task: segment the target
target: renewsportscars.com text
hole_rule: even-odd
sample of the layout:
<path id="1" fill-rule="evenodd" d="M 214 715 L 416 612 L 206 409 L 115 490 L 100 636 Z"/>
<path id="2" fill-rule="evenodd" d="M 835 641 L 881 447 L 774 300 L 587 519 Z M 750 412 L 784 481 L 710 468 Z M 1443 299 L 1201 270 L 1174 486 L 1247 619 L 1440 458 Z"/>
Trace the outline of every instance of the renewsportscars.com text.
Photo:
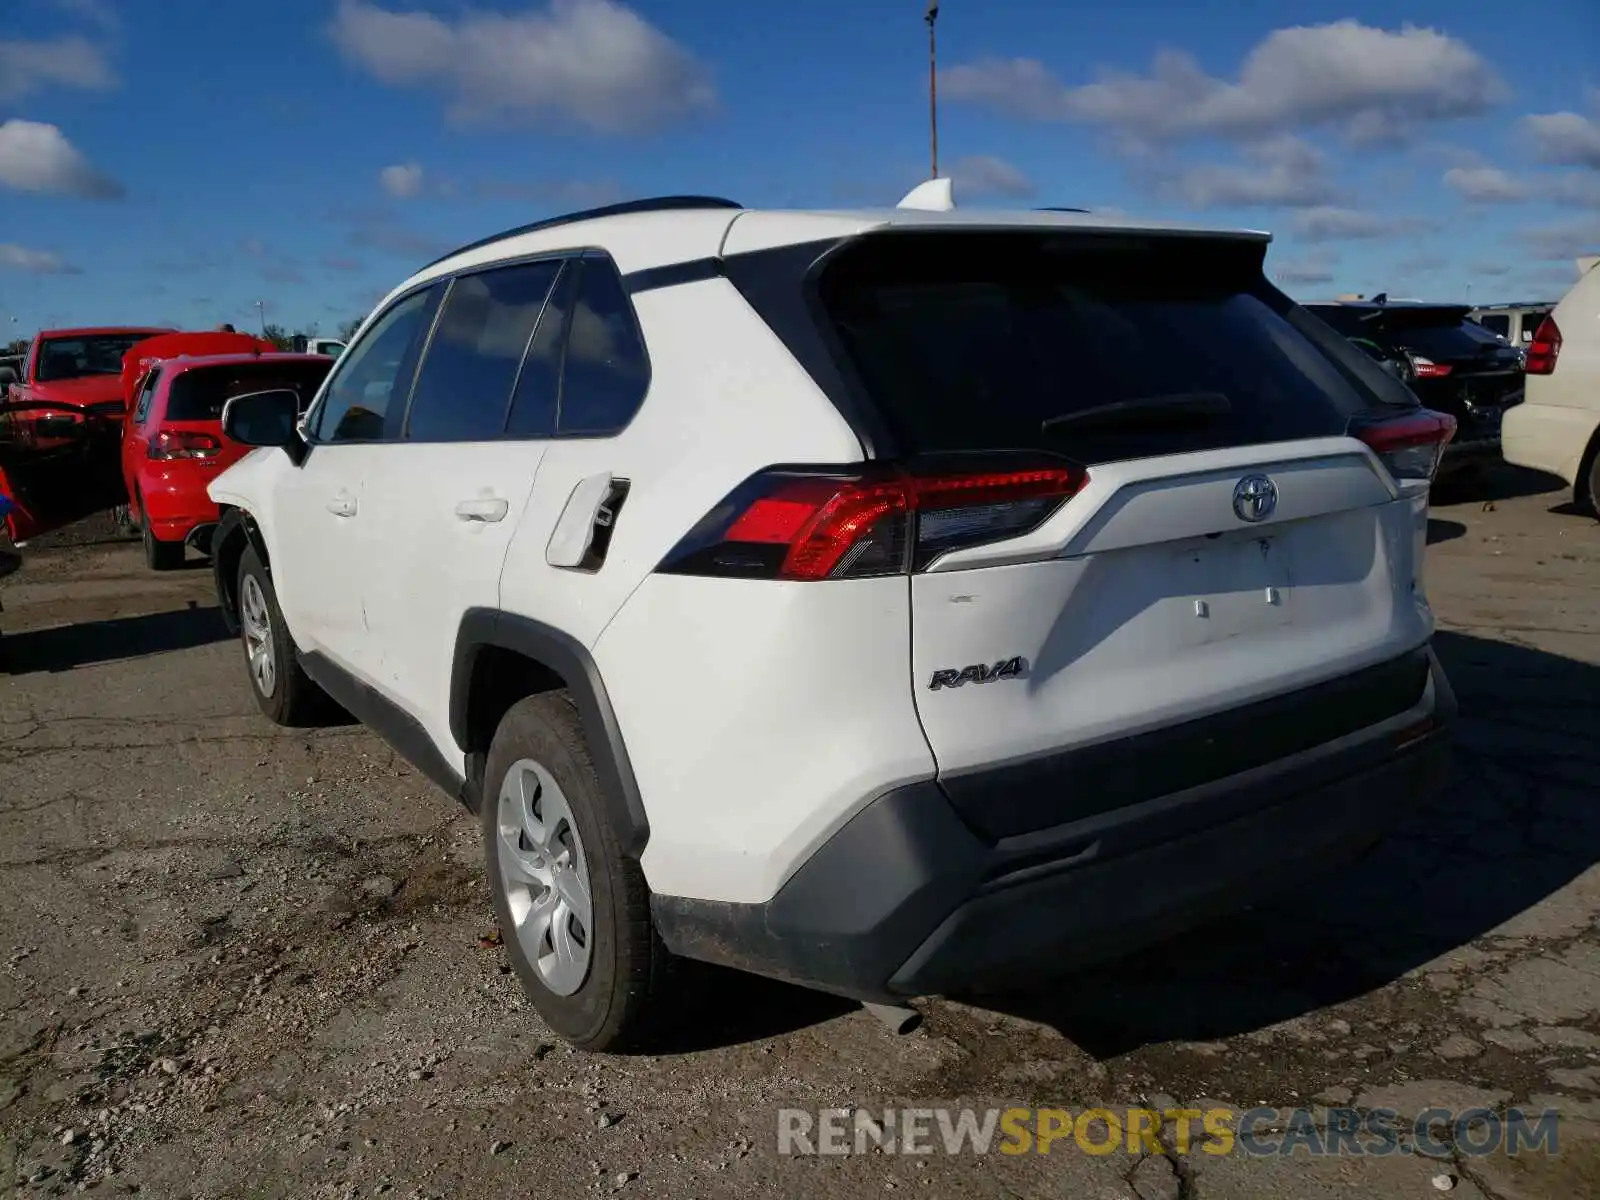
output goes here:
<path id="1" fill-rule="evenodd" d="M 1408 1117 L 1389 1109 L 1330 1108 L 1321 1110 L 1260 1108 L 1083 1109 L 1014 1107 L 1005 1109 L 933 1108 L 778 1110 L 777 1149 L 783 1155 L 934 1154 L 958 1155 L 1080 1153 L 1099 1155 L 1197 1151 L 1218 1156 L 1241 1153 L 1253 1156 L 1379 1156 L 1403 1152 L 1443 1158 L 1456 1153 L 1479 1156 L 1496 1152 L 1557 1154 L 1559 1120 L 1555 1110 L 1508 1110 L 1503 1116 L 1485 1108 L 1458 1110 L 1431 1107 Z"/>

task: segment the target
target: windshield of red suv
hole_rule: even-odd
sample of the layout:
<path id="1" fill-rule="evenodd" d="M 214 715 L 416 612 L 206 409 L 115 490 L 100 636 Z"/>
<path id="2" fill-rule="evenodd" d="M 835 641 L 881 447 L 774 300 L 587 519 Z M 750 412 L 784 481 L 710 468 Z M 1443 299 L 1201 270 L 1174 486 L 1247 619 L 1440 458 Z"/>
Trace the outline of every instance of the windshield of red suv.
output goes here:
<path id="1" fill-rule="evenodd" d="M 125 333 L 104 334 L 48 339 L 41 343 L 38 360 L 37 381 L 43 383 L 92 376 L 121 375 L 124 355 L 132 346 L 153 336 L 150 331 L 130 331 Z"/>
<path id="2" fill-rule="evenodd" d="M 164 418 L 175 421 L 197 421 L 220 420 L 226 400 L 246 393 L 279 389 L 294 390 L 300 397 L 300 410 L 304 412 L 333 364 L 324 361 L 274 362 L 269 360 L 192 368 L 176 376 L 171 383 Z"/>

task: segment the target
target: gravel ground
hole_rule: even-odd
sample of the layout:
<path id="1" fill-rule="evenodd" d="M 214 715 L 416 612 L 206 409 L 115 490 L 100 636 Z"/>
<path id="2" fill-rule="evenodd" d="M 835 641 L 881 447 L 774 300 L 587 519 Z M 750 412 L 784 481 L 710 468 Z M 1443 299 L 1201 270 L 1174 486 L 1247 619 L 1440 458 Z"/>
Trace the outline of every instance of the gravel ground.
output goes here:
<path id="1" fill-rule="evenodd" d="M 803 991 L 707 969 L 684 972 L 680 1031 L 652 1057 L 588 1057 L 560 1046 L 522 1001 L 490 921 L 473 824 L 375 738 L 356 726 L 278 732 L 255 713 L 236 647 L 223 636 L 204 566 L 160 577 L 144 570 L 138 548 L 103 531 L 36 543 L 22 571 L 0 587 L 0 1177 L 27 1195 L 90 1191 L 162 1197 L 556 1196 L 942 1195 L 1126 1200 L 1357 1196 L 1574 1197 L 1600 1194 L 1600 560 L 1600 527 L 1562 507 L 1559 493 L 1507 471 L 1483 498 L 1436 508 L 1428 576 L 1441 627 L 1437 645 L 1463 702 L 1456 786 L 1432 810 L 1396 813 L 1394 833 L 1359 865 L 1172 944 L 1024 997 L 928 1004 L 922 1030 L 897 1039 L 861 1010 Z M 1149 1105 L 1195 1107 L 1556 1107 L 1563 1113 L 1557 1155 L 1265 1157 L 1181 1149 L 1170 1121 L 1159 1152 L 1084 1154 L 1067 1142 L 1050 1154 L 780 1156 L 778 1109 Z"/>

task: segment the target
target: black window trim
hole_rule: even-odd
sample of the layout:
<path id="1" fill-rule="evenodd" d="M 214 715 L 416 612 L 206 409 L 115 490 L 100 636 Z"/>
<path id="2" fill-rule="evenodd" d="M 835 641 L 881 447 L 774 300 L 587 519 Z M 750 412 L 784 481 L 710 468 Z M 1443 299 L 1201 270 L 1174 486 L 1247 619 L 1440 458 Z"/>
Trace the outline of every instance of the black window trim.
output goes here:
<path id="1" fill-rule="evenodd" d="M 559 260 L 562 264 L 531 331 L 509 395 L 500 434 L 493 439 L 538 442 L 562 440 L 593 441 L 617 437 L 629 428 L 647 402 L 654 383 L 654 369 L 647 341 L 626 275 L 606 249 L 596 246 L 582 246 L 507 257 L 431 276 L 396 294 L 388 304 L 368 317 L 360 337 L 350 342 L 308 407 L 303 425 L 307 448 L 343 445 L 381 445 L 408 442 L 411 410 L 417 379 L 456 279 L 491 271 L 543 261 Z M 643 394 L 626 422 L 610 430 L 565 432 L 561 431 L 561 411 L 564 398 L 566 354 L 571 331 L 571 319 L 563 330 L 553 431 L 545 436 L 512 438 L 507 431 L 527 352 L 565 271 L 587 259 L 604 260 L 618 281 L 645 366 Z M 419 293 L 443 285 L 405 394 L 403 414 L 396 436 L 356 440 L 333 440 L 314 435 L 332 383 L 345 359 L 391 311 Z M 455 444 L 443 441 L 427 440 L 415 444 L 430 445 Z"/>

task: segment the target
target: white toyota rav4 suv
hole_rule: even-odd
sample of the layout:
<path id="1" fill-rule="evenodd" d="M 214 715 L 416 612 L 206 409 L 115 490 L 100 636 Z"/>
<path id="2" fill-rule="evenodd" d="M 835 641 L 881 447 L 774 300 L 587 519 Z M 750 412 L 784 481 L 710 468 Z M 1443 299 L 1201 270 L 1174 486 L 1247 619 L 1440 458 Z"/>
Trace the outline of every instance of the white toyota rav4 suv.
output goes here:
<path id="1" fill-rule="evenodd" d="M 456 251 L 409 278 L 367 318 L 303 418 L 291 393 L 257 393 L 229 403 L 227 433 L 259 448 L 214 480 L 216 581 L 262 710 L 280 724 L 307 722 L 326 693 L 481 816 L 488 881 L 515 968 L 544 1021 L 575 1045 L 606 1049 L 637 1037 L 673 955 L 731 965 L 903 1012 L 909 998 L 1021 984 L 1161 937 L 1357 854 L 1444 783 L 1453 698 L 1429 644 L 1433 621 L 1421 584 L 1429 482 L 1453 427 L 1263 278 L 1266 234 L 1196 230 L 1057 211 L 956 213 L 922 188 L 896 210 L 767 212 L 694 196 L 623 204 L 513 230 Z"/>

